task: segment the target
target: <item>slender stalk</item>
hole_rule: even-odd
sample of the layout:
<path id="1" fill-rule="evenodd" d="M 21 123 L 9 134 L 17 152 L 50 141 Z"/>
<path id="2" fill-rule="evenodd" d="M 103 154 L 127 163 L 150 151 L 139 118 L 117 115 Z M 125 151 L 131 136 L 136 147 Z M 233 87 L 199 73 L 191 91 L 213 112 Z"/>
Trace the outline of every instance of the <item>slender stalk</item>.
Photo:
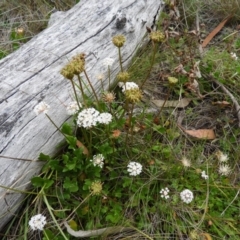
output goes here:
<path id="1" fill-rule="evenodd" d="M 77 94 L 75 86 L 73 80 L 71 80 L 71 82 L 74 93 L 76 99 L 79 109 L 81 108 Z"/>
<path id="2" fill-rule="evenodd" d="M 121 51 L 120 47 L 118 47 L 118 50 L 119 60 L 121 72 L 123 72 L 122 60 Z"/>
<path id="3" fill-rule="evenodd" d="M 52 209 L 48 201 L 44 192 L 43 191 L 43 195 L 44 201 L 53 220 L 59 230 L 59 231 L 65 240 L 69 240 L 68 239 L 62 230 L 57 221 L 52 211 Z"/>
<path id="4" fill-rule="evenodd" d="M 96 99 L 96 100 L 98 103 L 99 105 L 99 102 L 96 92 L 93 87 L 89 78 L 86 72 L 86 70 L 84 70 L 84 73 L 87 80 L 89 84 Z"/>
<path id="5" fill-rule="evenodd" d="M 168 100 L 169 97 L 171 92 L 171 88 L 169 87 L 167 95 L 164 101 L 163 105 L 162 105 L 160 110 L 156 116 L 157 119 L 160 115 L 165 105 L 167 100 Z"/>
<path id="6" fill-rule="evenodd" d="M 152 70 L 155 60 L 157 50 L 157 46 L 153 41 L 153 53 L 151 61 L 151 64 L 147 74 L 144 80 L 140 86 L 140 88 L 141 90 L 148 79 Z"/>
<path id="7" fill-rule="evenodd" d="M 109 87 L 110 90 L 110 79 L 111 81 L 110 77 L 111 73 L 110 71 L 110 67 L 108 65 L 108 73 Z"/>
<path id="8" fill-rule="evenodd" d="M 81 80 L 80 75 L 77 75 L 78 80 L 79 84 L 79 87 L 82 95 L 84 106 L 87 107 L 87 105 L 85 101 L 84 92 Z"/>
<path id="9" fill-rule="evenodd" d="M 126 134 L 126 138 L 125 143 L 126 147 L 128 144 L 127 142 L 129 133 L 130 132 L 132 136 L 133 134 L 133 126 L 131 122 L 132 120 L 133 112 L 134 104 L 132 104 L 132 106 L 129 112 L 129 129 Z"/>

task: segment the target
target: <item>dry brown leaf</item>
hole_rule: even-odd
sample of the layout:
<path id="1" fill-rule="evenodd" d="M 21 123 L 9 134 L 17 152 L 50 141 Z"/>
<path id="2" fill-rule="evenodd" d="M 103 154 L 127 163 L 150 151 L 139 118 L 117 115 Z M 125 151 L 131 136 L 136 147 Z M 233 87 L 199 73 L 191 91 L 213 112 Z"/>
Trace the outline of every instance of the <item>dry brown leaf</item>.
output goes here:
<path id="1" fill-rule="evenodd" d="M 183 127 L 179 126 L 184 132 L 193 137 L 200 139 L 212 140 L 216 138 L 215 134 L 213 130 L 214 129 L 206 129 L 190 130 L 184 129 Z"/>
<path id="2" fill-rule="evenodd" d="M 156 106 L 160 108 L 164 105 L 164 107 L 172 107 L 183 108 L 187 106 L 188 106 L 188 105 L 191 101 L 191 99 L 187 98 L 182 98 L 180 101 L 176 100 L 171 100 L 164 102 L 166 101 L 164 100 L 151 100 Z M 163 103 L 165 102 L 165 104 Z"/>
<path id="3" fill-rule="evenodd" d="M 202 47 L 206 47 L 208 44 L 217 33 L 223 28 L 226 23 L 232 16 L 231 14 L 230 16 L 229 16 L 225 19 L 211 32 L 204 40 L 202 44 Z"/>
<path id="4" fill-rule="evenodd" d="M 215 101 L 217 102 L 212 102 L 212 105 L 217 105 L 221 107 L 219 108 L 223 108 L 231 106 L 231 104 L 229 102 L 225 101 Z"/>
<path id="5" fill-rule="evenodd" d="M 76 143 L 76 144 L 78 147 L 83 149 L 83 154 L 88 155 L 89 155 L 89 151 L 88 150 L 83 143 L 81 143 L 78 139 Z"/>

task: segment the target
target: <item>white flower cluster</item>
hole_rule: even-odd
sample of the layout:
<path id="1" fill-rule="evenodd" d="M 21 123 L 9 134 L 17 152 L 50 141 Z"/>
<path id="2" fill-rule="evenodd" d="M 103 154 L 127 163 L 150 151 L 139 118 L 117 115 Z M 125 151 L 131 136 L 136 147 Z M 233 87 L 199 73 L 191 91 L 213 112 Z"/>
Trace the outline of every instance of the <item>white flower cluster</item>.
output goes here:
<path id="1" fill-rule="evenodd" d="M 181 200 L 186 203 L 188 204 L 188 203 L 192 202 L 192 201 L 194 197 L 193 192 L 188 189 L 183 190 L 180 194 Z"/>
<path id="2" fill-rule="evenodd" d="M 230 54 L 232 59 L 237 60 L 238 60 L 238 58 L 236 54 L 236 53 L 231 52 Z"/>
<path id="3" fill-rule="evenodd" d="M 101 113 L 98 117 L 97 121 L 102 124 L 109 124 L 112 120 L 112 115 L 109 113 Z"/>
<path id="4" fill-rule="evenodd" d="M 74 102 L 70 102 L 67 107 L 66 110 L 67 110 L 67 114 L 69 115 L 73 115 L 79 111 L 79 106 L 81 107 L 83 106 L 79 103 L 79 105 L 78 104 L 76 101 L 72 101 Z"/>
<path id="5" fill-rule="evenodd" d="M 135 88 L 139 89 L 139 87 L 136 83 L 132 82 L 128 82 L 124 83 L 123 82 L 119 82 L 118 85 L 118 86 L 122 88 L 122 90 L 123 94 L 126 90 L 130 90 Z"/>
<path id="6" fill-rule="evenodd" d="M 94 155 L 92 160 L 90 160 L 93 164 L 95 166 L 100 166 L 98 167 L 102 168 L 104 164 L 103 159 L 104 161 L 104 156 L 101 154 L 96 154 L 98 155 Z"/>
<path id="7" fill-rule="evenodd" d="M 168 199 L 169 197 L 169 190 L 166 186 L 166 188 L 161 189 L 160 193 L 162 198 Z"/>
<path id="8" fill-rule="evenodd" d="M 210 177 L 206 174 L 206 173 L 205 170 L 201 172 L 201 177 L 206 180 Z"/>
<path id="9" fill-rule="evenodd" d="M 41 214 L 37 214 L 39 215 L 36 215 L 32 217 L 31 218 L 29 222 L 29 226 L 30 226 L 32 230 L 40 230 L 42 231 L 47 222 L 46 221 L 46 217 Z"/>
<path id="10" fill-rule="evenodd" d="M 136 162 L 130 162 L 127 167 L 127 171 L 128 171 L 130 176 L 135 176 L 139 175 L 142 171 L 142 165 L 140 163 Z"/>
<path id="11" fill-rule="evenodd" d="M 34 111 L 36 115 L 38 115 L 42 113 L 45 113 L 46 114 L 50 108 L 50 106 L 43 101 L 41 102 L 37 105 L 34 107 Z"/>
<path id="12" fill-rule="evenodd" d="M 77 124 L 79 127 L 90 128 L 97 125 L 97 123 L 108 124 L 112 121 L 112 115 L 109 113 L 101 113 L 100 115 L 100 112 L 93 108 L 87 108 L 80 112 L 77 119 Z"/>
<path id="13" fill-rule="evenodd" d="M 103 62 L 103 66 L 107 67 L 111 67 L 114 61 L 114 59 L 108 57 L 104 59 Z"/>

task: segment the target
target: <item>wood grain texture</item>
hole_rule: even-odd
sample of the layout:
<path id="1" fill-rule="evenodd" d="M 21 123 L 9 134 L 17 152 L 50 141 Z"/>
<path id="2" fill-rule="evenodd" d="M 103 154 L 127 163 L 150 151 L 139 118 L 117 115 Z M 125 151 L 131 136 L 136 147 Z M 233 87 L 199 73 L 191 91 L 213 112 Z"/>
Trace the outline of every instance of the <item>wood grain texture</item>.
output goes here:
<path id="1" fill-rule="evenodd" d="M 18 50 L 0 61 L 0 155 L 13 157 L 8 159 L 0 156 L 0 185 L 25 191 L 31 177 L 39 172 L 41 164 L 35 161 L 41 152 L 52 155 L 56 153 L 56 147 L 63 139 L 56 129 L 43 114 L 38 116 L 34 114 L 33 109 L 40 101 L 44 101 L 50 105 L 49 115 L 59 127 L 70 117 L 66 114 L 65 106 L 73 99 L 70 83 L 59 74 L 60 70 L 68 61 L 72 57 L 78 53 L 84 52 L 86 56 L 86 68 L 95 89 L 99 89 L 100 83 L 97 79 L 98 73 L 107 73 L 107 69 L 103 68 L 101 63 L 104 58 L 109 57 L 113 58 L 115 62 L 112 72 L 113 77 L 119 72 L 117 50 L 110 41 L 115 34 L 125 34 L 127 41 L 123 49 L 123 63 L 125 67 L 130 63 L 131 59 L 146 33 L 146 26 L 150 27 L 161 10 L 163 4 L 161 0 L 131 0 L 125 1 L 107 0 L 103 1 L 93 0 L 82 0 L 78 4 L 68 11 L 54 14 L 49 23 L 49 27 L 29 41 Z M 24 196 L 20 193 L 11 191 L 0 187 L 0 229 L 9 219 L 20 204 Z M 17 160 L 11 158 L 26 158 L 34 161 Z M 106 77 L 105 82 L 108 82 Z"/>

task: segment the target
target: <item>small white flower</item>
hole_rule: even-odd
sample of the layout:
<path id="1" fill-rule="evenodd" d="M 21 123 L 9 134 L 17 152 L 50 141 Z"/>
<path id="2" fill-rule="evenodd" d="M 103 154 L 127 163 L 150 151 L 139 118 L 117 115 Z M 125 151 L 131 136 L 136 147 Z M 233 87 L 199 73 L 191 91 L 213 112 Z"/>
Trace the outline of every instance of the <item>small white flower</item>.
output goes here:
<path id="1" fill-rule="evenodd" d="M 46 221 L 46 217 L 41 214 L 37 214 L 39 215 L 36 215 L 32 217 L 31 218 L 29 222 L 29 226 L 30 226 L 32 230 L 40 230 L 42 231 L 44 227 L 47 222 Z"/>
<path id="2" fill-rule="evenodd" d="M 169 190 L 166 186 L 166 188 L 161 189 L 160 193 L 162 198 L 168 199 L 169 197 Z"/>
<path id="3" fill-rule="evenodd" d="M 103 66 L 107 67 L 111 67 L 114 61 L 114 59 L 108 57 L 104 59 L 103 62 Z"/>
<path id="4" fill-rule="evenodd" d="M 129 172 L 130 176 L 135 176 L 139 175 L 142 171 L 142 165 L 140 163 L 136 162 L 130 162 L 127 167 L 127 171 Z"/>
<path id="5" fill-rule="evenodd" d="M 97 75 L 97 80 L 102 81 L 104 79 L 104 75 L 101 73 Z"/>
<path id="6" fill-rule="evenodd" d="M 41 102 L 37 105 L 34 107 L 34 111 L 36 115 L 38 115 L 42 113 L 45 113 L 46 114 L 50 108 L 50 106 L 43 101 Z"/>
<path id="7" fill-rule="evenodd" d="M 181 161 L 183 165 L 183 166 L 187 168 L 191 166 L 191 161 L 185 157 L 183 157 Z"/>
<path id="8" fill-rule="evenodd" d="M 218 151 L 217 150 L 216 155 L 220 163 L 226 162 L 230 159 L 228 159 L 228 155 L 223 153 L 224 152 Z"/>
<path id="9" fill-rule="evenodd" d="M 104 161 L 104 156 L 101 154 L 96 154 L 98 155 L 94 155 L 92 160 L 90 160 L 93 164 L 95 166 L 100 166 L 98 167 L 102 168 L 104 164 L 103 159 Z"/>
<path id="10" fill-rule="evenodd" d="M 122 90 L 123 94 L 126 90 L 130 90 L 135 88 L 139 89 L 139 87 L 136 83 L 132 82 L 128 82 L 124 83 L 123 82 L 119 82 L 118 85 L 118 86 L 122 88 Z"/>
<path id="11" fill-rule="evenodd" d="M 98 116 L 97 120 L 99 123 L 104 124 L 109 124 L 112 120 L 112 115 L 109 113 L 102 113 Z"/>
<path id="12" fill-rule="evenodd" d="M 186 203 L 188 204 L 188 203 L 192 202 L 192 201 L 194 197 L 193 192 L 188 189 L 183 190 L 180 194 L 181 200 Z"/>
<path id="13" fill-rule="evenodd" d="M 72 101 L 74 102 L 70 102 L 67 107 L 66 110 L 67 110 L 67 114 L 69 115 L 73 115 L 79 111 L 79 106 L 80 105 L 81 108 L 82 106 L 79 102 L 79 105 L 78 104 L 76 101 Z"/>
<path id="14" fill-rule="evenodd" d="M 229 175 L 231 172 L 232 171 L 229 165 L 227 164 L 220 164 L 218 171 L 220 175 L 225 176 Z"/>
<path id="15" fill-rule="evenodd" d="M 207 172 L 203 171 L 201 173 L 201 177 L 207 180 L 209 177 L 206 173 Z"/>
<path id="16" fill-rule="evenodd" d="M 95 109 L 93 108 L 87 108 L 80 112 L 77 119 L 77 124 L 79 127 L 90 128 L 97 125 L 97 119 L 100 113 Z"/>
<path id="17" fill-rule="evenodd" d="M 230 54 L 232 59 L 237 60 L 238 60 L 238 58 L 236 54 L 236 53 L 231 52 Z"/>

